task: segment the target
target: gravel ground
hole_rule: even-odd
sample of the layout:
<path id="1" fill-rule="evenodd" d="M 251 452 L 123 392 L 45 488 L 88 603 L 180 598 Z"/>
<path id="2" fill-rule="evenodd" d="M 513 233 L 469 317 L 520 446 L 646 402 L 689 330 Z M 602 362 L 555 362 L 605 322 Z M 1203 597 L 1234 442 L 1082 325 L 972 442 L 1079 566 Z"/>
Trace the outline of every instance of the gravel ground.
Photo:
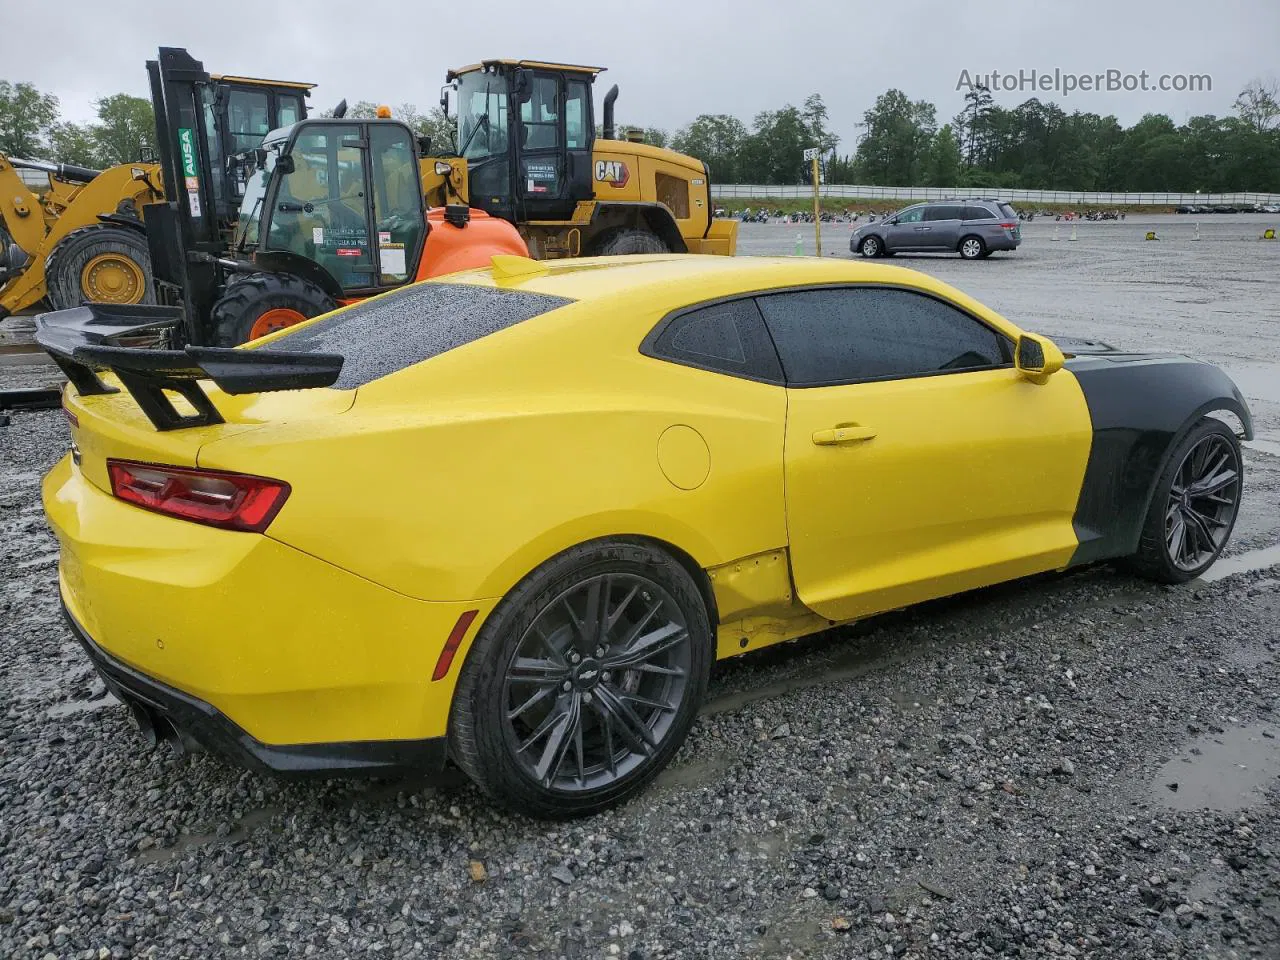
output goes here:
<path id="1" fill-rule="evenodd" d="M 1000 587 L 886 617 L 720 665 L 706 709 L 676 762 L 647 793 L 623 808 L 574 825 L 537 823 L 496 812 L 465 783 L 290 783 L 246 773 L 215 758 L 144 751 L 124 708 L 108 697 L 56 613 L 55 544 L 39 512 L 38 481 L 67 443 L 59 413 L 15 413 L 0 441 L 0 957 L 627 957 L 1280 957 L 1280 577 L 1271 570 L 1165 590 L 1104 567 Z M 1254 284 L 1216 330 L 1184 324 L 1163 279 L 1147 293 L 1124 287 L 1122 265 L 1098 255 L 1083 266 L 1070 296 L 1099 308 L 1108 272 L 1118 306 L 1144 316 L 1143 343 L 1195 336 L 1218 358 L 1250 310 L 1262 315 L 1234 362 L 1277 362 L 1275 285 Z M 1280 459 L 1260 446 L 1250 451 L 1241 536 L 1249 547 L 1276 543 Z M 1022 283 L 1052 288 L 1055 247 L 1038 266 L 1030 244 L 1016 284 L 992 279 L 1016 261 L 986 260 L 955 281 L 1015 316 Z M 909 265 L 944 274 L 976 265 L 916 257 Z M 1263 385 L 1254 400 L 1268 431 L 1280 427 Z M 1050 300 L 1061 319 L 1078 313 Z"/>

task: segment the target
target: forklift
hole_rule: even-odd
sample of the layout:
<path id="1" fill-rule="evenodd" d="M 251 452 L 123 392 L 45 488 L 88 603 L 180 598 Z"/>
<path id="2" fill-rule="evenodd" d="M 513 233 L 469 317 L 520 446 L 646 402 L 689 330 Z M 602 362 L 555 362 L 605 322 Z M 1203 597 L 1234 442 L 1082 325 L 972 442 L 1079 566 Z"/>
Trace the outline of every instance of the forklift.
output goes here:
<path id="1" fill-rule="evenodd" d="M 166 198 L 155 157 L 138 157 L 136 161 L 101 170 L 60 163 L 0 156 L 0 319 L 46 299 L 53 309 L 74 307 L 85 301 L 129 304 L 155 301 L 142 210 L 146 204 Z M 212 209 L 216 212 L 219 230 L 230 240 L 239 208 L 244 176 L 229 159 L 257 147 L 268 132 L 307 118 L 306 101 L 314 84 L 214 74 L 198 87 L 205 137 L 202 148 L 209 158 Z M 47 174 L 47 187 L 35 192 L 17 176 L 23 168 Z"/>
<path id="2" fill-rule="evenodd" d="M 496 253 L 528 257 L 528 247 L 510 224 L 459 203 L 426 211 L 420 142 L 409 126 L 388 117 L 361 119 L 308 117 L 269 133 L 260 144 L 227 159 L 237 172 L 239 206 L 234 233 L 228 242 L 224 234 L 210 151 L 201 147 L 210 142 L 200 92 L 211 78 L 184 49 L 161 47 L 159 59 L 148 64 L 157 124 L 157 141 L 167 200 L 146 206 L 147 237 L 161 303 L 182 307 L 181 338 L 188 345 L 236 346 L 336 308 L 420 279 L 487 265 Z M 428 170 L 449 168 L 448 161 L 427 161 Z"/>

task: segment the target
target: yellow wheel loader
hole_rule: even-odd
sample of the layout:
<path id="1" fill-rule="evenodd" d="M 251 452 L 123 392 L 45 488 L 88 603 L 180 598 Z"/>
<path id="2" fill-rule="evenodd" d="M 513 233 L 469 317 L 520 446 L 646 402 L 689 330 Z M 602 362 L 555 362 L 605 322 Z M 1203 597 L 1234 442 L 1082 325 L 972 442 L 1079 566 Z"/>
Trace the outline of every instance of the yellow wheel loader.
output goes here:
<path id="1" fill-rule="evenodd" d="M 68 164 L 0 157 L 0 319 L 45 299 L 56 310 L 90 302 L 128 304 L 157 302 L 143 216 L 143 208 L 166 197 L 159 164 L 146 162 L 118 165 L 102 171 Z M 243 191 L 243 173 L 227 160 L 259 146 L 268 132 L 306 118 L 305 100 L 313 84 L 214 74 L 200 90 L 205 142 L 198 147 L 213 159 L 212 202 L 223 231 L 230 237 Z M 19 177 L 18 169 L 39 170 L 48 176 L 46 189 L 34 191 Z"/>
<path id="2" fill-rule="evenodd" d="M 625 139 L 617 139 L 613 111 L 619 88 L 613 86 L 603 98 L 603 125 L 597 137 L 594 119 L 593 87 L 603 68 L 524 60 L 490 60 L 449 71 L 440 102 L 448 113 L 456 98 L 457 144 L 463 163 L 443 157 L 423 162 L 423 172 L 429 203 L 463 202 L 515 224 L 537 258 L 671 252 L 734 255 L 738 221 L 714 218 L 708 166 L 700 159 Z"/>

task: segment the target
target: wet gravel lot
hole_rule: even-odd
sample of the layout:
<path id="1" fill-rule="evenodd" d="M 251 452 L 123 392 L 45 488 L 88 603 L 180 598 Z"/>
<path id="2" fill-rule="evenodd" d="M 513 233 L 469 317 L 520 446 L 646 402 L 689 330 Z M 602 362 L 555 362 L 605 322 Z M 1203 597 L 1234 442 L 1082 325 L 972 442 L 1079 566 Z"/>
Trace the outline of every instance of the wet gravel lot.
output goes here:
<path id="1" fill-rule="evenodd" d="M 622 809 L 571 825 L 538 823 L 494 812 L 466 783 L 288 783 L 243 772 L 216 759 L 145 752 L 124 709 L 107 696 L 56 611 L 56 548 L 40 513 L 37 485 L 68 439 L 59 414 L 16 413 L 0 441 L 0 957 L 827 957 L 1280 957 L 1280 571 L 1263 569 L 1179 588 L 1157 588 L 1105 567 L 1024 582 L 925 606 L 723 664 L 690 742 L 652 790 Z M 1190 351 L 1233 370 L 1259 418 L 1260 440 L 1247 451 L 1246 499 L 1233 552 L 1246 568 L 1251 551 L 1280 541 L 1280 378 L 1269 378 L 1280 358 L 1280 247 L 1247 239 L 1252 223 L 1214 223 L 1241 236 L 1187 241 L 1141 242 L 1132 217 L 1126 225 L 1082 224 L 1076 246 L 1050 245 L 1051 225 L 1031 224 L 1019 254 L 972 264 L 938 257 L 897 258 L 957 284 L 1031 328 Z M 798 228 L 746 227 L 743 252 L 787 252 Z"/>

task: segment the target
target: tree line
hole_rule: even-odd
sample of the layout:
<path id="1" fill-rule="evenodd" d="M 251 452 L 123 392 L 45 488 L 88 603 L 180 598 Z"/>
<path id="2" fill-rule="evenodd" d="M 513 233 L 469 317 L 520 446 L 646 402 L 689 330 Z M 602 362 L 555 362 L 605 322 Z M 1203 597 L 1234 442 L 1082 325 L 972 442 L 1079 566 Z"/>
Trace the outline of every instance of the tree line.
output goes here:
<path id="1" fill-rule="evenodd" d="M 122 163 L 137 162 L 146 151 L 154 150 L 155 128 L 153 111 L 149 100 L 121 93 L 94 101 L 98 120 L 84 125 L 61 120 L 59 100 L 56 96 L 42 92 L 30 83 L 0 80 L 0 154 L 27 159 L 47 159 L 95 168 L 103 168 Z"/>
<path id="2" fill-rule="evenodd" d="M 805 146 L 823 148 L 823 177 L 827 183 L 873 185 L 1128 191 L 1280 192 L 1280 84 L 1252 81 L 1234 102 L 1234 116 L 1194 116 L 1179 126 L 1165 114 L 1148 114 L 1126 129 L 1115 117 L 1077 111 L 1068 114 L 1056 104 L 1032 98 L 1011 109 L 995 105 L 988 89 L 976 86 L 966 94 L 964 108 L 948 123 L 939 124 L 936 105 L 890 88 L 864 113 L 853 150 L 842 153 L 819 94 L 811 95 L 800 109 L 790 105 L 756 115 L 751 128 L 729 114 L 703 114 L 670 138 L 672 148 L 708 161 L 714 181 L 727 183 L 793 184 L 808 182 L 810 169 L 801 160 Z"/>
<path id="3" fill-rule="evenodd" d="M 1280 192 L 1280 84 L 1252 81 L 1235 101 L 1233 116 L 1197 115 L 1178 125 L 1165 114 L 1148 114 L 1126 129 L 1114 116 L 1074 111 L 1034 98 L 1010 108 L 995 105 L 989 89 L 975 85 L 965 96 L 963 109 L 949 122 L 939 124 L 936 105 L 890 88 L 864 114 L 851 150 L 842 152 L 821 94 L 812 94 L 798 107 L 791 104 L 756 114 L 750 126 L 730 114 L 702 114 L 672 134 L 660 128 L 641 128 L 643 141 L 706 160 L 714 183 L 796 184 L 809 182 L 810 168 L 802 159 L 803 150 L 817 145 L 822 151 L 822 174 L 826 183 L 875 185 L 1128 191 Z M 121 93 L 96 101 L 98 121 L 82 125 L 60 121 L 58 99 L 26 83 L 0 82 L 0 152 L 15 156 L 51 159 L 95 167 L 137 161 L 143 150 L 154 147 L 154 123 L 149 100 Z M 425 113 L 405 102 L 392 111 L 442 153 L 455 149 L 454 124 L 438 106 Z M 347 114 L 353 117 L 373 117 L 376 104 L 361 100 Z"/>

